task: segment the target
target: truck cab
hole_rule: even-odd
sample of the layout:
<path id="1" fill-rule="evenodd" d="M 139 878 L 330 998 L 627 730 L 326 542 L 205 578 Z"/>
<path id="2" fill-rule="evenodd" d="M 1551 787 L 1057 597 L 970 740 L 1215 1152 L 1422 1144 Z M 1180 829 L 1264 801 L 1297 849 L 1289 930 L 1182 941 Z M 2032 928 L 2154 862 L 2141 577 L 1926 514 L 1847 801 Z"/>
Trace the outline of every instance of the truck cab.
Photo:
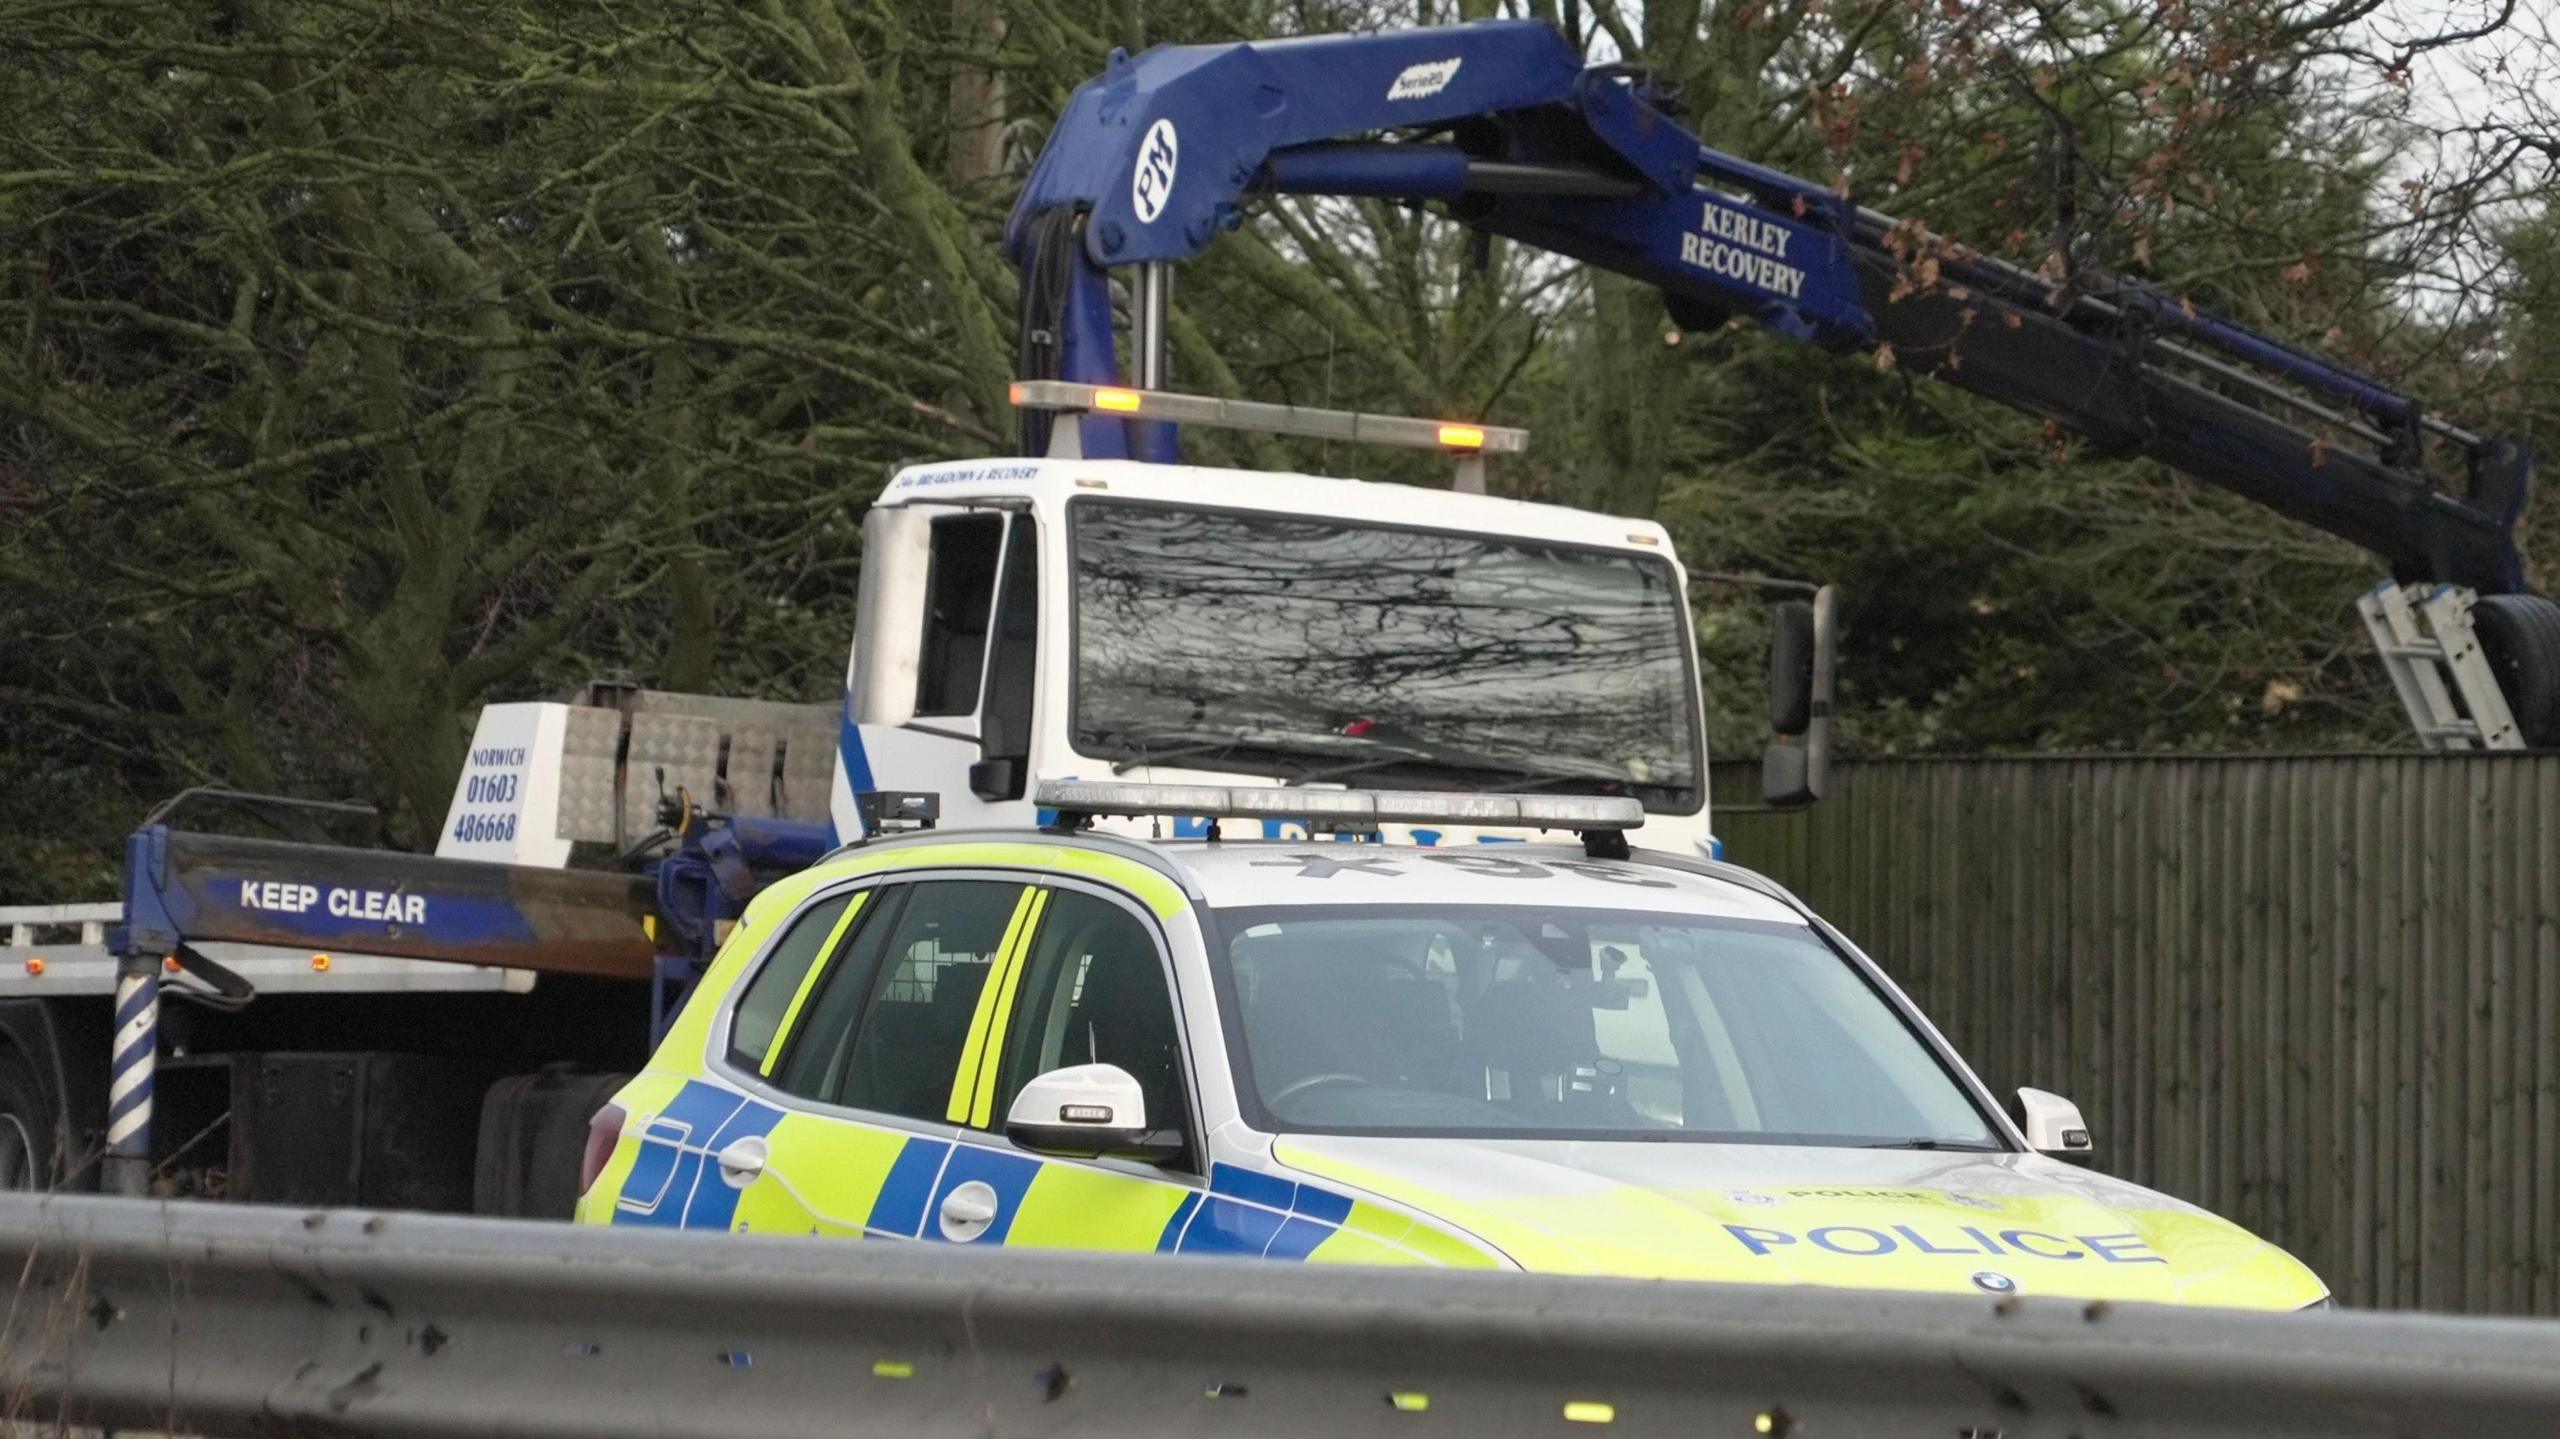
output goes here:
<path id="1" fill-rule="evenodd" d="M 1034 824 L 1033 789 L 1043 780 L 1594 793 L 1634 798 L 1647 815 L 1637 844 L 1697 854 L 1709 844 L 1706 748 L 1686 572 L 1659 524 L 1489 496 L 1307 475 L 1056 457 L 932 464 L 900 471 L 869 512 L 860 624 L 852 652 L 831 822 L 843 839 L 868 832 L 858 796 L 880 789 L 936 792 L 944 823 L 972 827 Z M 1492 826 L 1400 827 L 1397 841 L 1430 844 L 1524 837 Z M 1203 832 L 1206 815 L 1156 824 L 1175 837 Z"/>

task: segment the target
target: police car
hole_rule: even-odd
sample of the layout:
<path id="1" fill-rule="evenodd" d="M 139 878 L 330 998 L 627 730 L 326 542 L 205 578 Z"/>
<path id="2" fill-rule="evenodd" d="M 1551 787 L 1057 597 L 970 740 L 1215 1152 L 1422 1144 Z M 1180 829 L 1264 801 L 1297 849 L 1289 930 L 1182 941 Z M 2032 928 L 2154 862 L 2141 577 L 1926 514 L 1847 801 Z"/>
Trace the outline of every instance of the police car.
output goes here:
<path id="1" fill-rule="evenodd" d="M 582 1222 L 1335 1263 L 1429 1265 L 1935 1291 L 2040 1294 L 2282 1309 L 2325 1303 L 2324 1284 L 2287 1253 L 2192 1205 L 2088 1170 L 2089 1134 L 2066 1101 L 2026 1090 L 2014 1120 L 1876 965 L 1771 882 L 1732 866 L 1625 847 L 1641 808 L 1627 799 L 1046 783 L 1039 796 L 1058 821 L 1036 831 L 907 833 L 850 846 L 756 899 L 650 1063 L 595 1120 L 579 1217 Z M 1386 823 L 1578 833 L 1578 843 L 1370 843 Z M 1156 842 L 1092 829 L 1099 816 L 1218 816 L 1204 838 Z"/>

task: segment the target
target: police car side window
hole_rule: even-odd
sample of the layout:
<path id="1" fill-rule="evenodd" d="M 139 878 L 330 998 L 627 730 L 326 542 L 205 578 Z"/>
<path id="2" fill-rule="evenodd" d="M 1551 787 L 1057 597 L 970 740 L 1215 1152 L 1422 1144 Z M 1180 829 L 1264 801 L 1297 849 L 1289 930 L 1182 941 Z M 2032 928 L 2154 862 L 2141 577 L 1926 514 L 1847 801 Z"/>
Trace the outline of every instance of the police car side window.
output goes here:
<path id="1" fill-rule="evenodd" d="M 841 939 L 855 894 L 841 893 L 818 901 L 794 916 L 743 991 L 733 1011 L 728 1052 L 731 1062 L 752 1071 L 767 1072 L 772 1047 L 795 998 L 799 998 L 819 957 Z"/>
<path id="2" fill-rule="evenodd" d="M 945 1120 L 963 1047 L 984 986 L 1026 887 L 1006 880 L 920 880 L 909 885 L 895 920 L 865 927 L 866 938 L 877 933 L 878 944 L 857 944 L 822 985 L 825 994 L 804 1041 L 793 1043 L 783 1087 L 827 1102 L 936 1122 Z"/>
<path id="3" fill-rule="evenodd" d="M 1147 927 L 1121 906 L 1085 892 L 1054 890 L 1025 965 L 991 1118 L 1000 1125 L 1021 1085 L 1043 1072 L 1086 1063 L 1111 1063 L 1130 1073 L 1141 1085 L 1151 1128 L 1188 1128 L 1188 1108 L 1179 1059 L 1180 1039 L 1160 949 Z"/>

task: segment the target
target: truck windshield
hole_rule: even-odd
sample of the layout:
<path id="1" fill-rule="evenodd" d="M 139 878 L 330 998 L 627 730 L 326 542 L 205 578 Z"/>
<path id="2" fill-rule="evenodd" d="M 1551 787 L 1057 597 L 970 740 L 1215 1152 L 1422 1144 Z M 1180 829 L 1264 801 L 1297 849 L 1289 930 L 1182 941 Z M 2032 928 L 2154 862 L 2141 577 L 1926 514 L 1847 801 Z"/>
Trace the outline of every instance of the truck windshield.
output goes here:
<path id="1" fill-rule="evenodd" d="M 1579 1138 L 1997 1150 L 2006 1147 L 1946 1067 L 1849 961 L 1802 925 L 1599 909 L 1361 905 L 1223 910 L 1222 1002 L 1243 1055 L 1239 1091 L 1258 1098 L 1262 1122 L 1275 1130 L 1424 1137 Z"/>
<path id="2" fill-rule="evenodd" d="M 1695 810 L 1703 773 L 1684 602 L 1673 567 L 1662 558 L 1496 537 L 1387 528 L 1336 521 L 1080 498 L 1070 507 L 1075 596 L 1074 739 L 1080 753 L 1110 759 L 1373 785 L 1404 782 L 1631 794 L 1659 812 Z"/>

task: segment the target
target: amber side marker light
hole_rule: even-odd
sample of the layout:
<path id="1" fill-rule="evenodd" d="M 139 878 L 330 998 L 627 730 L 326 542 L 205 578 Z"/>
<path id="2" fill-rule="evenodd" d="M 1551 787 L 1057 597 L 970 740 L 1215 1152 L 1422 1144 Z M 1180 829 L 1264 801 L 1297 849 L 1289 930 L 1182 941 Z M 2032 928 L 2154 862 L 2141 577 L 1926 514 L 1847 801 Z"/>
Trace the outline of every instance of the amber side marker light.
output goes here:
<path id="1" fill-rule="evenodd" d="M 1443 423 L 1438 426 L 1437 433 L 1438 443 L 1445 447 L 1455 449 L 1481 450 L 1486 442 L 1486 433 L 1482 426 L 1451 423 Z"/>

